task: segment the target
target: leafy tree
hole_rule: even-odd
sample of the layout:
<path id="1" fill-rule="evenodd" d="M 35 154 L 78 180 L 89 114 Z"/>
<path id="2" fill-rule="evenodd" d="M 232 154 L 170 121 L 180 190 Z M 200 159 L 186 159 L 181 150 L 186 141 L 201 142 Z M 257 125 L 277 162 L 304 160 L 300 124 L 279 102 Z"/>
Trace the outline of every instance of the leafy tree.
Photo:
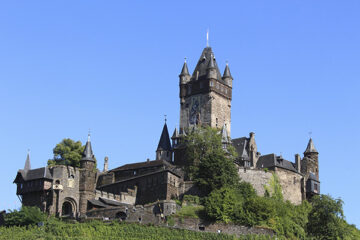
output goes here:
<path id="1" fill-rule="evenodd" d="M 28 207 L 24 206 L 18 211 L 19 210 L 14 210 L 9 213 L 5 215 L 5 225 L 8 226 L 24 226 L 37 224 L 46 220 L 46 214 L 41 211 L 38 207 Z"/>
<path id="2" fill-rule="evenodd" d="M 201 128 L 195 130 L 185 138 L 186 148 L 186 152 L 185 152 L 188 163 L 185 167 L 185 171 L 190 179 L 194 180 L 199 187 L 207 194 L 215 189 L 219 189 L 225 186 L 233 186 L 239 184 L 239 178 L 234 161 L 236 157 L 236 153 L 232 146 L 228 146 L 226 151 L 222 148 L 221 137 L 217 130 L 209 127 Z"/>
<path id="3" fill-rule="evenodd" d="M 54 156 L 53 159 L 48 160 L 48 165 L 67 165 L 75 167 L 80 167 L 80 159 L 81 161 L 83 150 L 84 152 L 85 145 L 82 145 L 81 141 L 75 141 L 71 139 L 67 138 L 66 138 L 56 145 L 53 151 Z"/>
<path id="4" fill-rule="evenodd" d="M 319 239 L 354 239 L 349 230 L 351 226 L 347 224 L 344 218 L 343 209 L 342 207 L 344 202 L 340 199 L 334 199 L 328 195 L 321 195 L 317 196 L 314 196 L 311 201 L 313 208 L 309 215 L 309 221 L 307 225 L 307 230 L 309 235 L 315 237 Z"/>

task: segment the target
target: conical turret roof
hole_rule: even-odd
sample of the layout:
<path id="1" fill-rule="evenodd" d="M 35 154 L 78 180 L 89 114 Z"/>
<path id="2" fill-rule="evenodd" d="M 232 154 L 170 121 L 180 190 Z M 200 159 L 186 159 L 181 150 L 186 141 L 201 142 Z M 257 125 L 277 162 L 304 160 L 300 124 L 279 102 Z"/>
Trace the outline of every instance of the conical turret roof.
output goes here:
<path id="1" fill-rule="evenodd" d="M 181 70 L 180 76 L 186 75 L 190 75 L 188 69 L 187 63 L 185 59 L 184 64 L 182 68 L 182 72 Z"/>
<path id="2" fill-rule="evenodd" d="M 179 133 L 176 127 L 175 129 L 171 139 L 174 139 L 179 138 Z"/>
<path id="3" fill-rule="evenodd" d="M 171 150 L 171 146 L 170 139 L 166 122 L 165 123 L 162 132 L 157 149 L 157 151 L 160 150 Z"/>
<path id="4" fill-rule="evenodd" d="M 95 161 L 94 159 L 94 155 L 92 149 L 90 137 L 90 133 L 88 136 L 88 137 L 85 147 L 84 152 L 83 152 L 81 161 Z"/>
<path id="5" fill-rule="evenodd" d="M 227 63 L 224 71 L 223 78 L 229 78 L 233 79 L 231 74 L 230 71 L 228 64 Z"/>
<path id="6" fill-rule="evenodd" d="M 315 147 L 313 142 L 312 138 L 310 138 L 306 149 L 304 153 L 304 154 L 309 153 L 318 153 L 318 152 Z"/>
<path id="7" fill-rule="evenodd" d="M 208 70 L 208 67 L 214 68 L 216 72 L 217 79 L 220 80 L 221 80 L 221 74 L 217 65 L 216 58 L 215 60 L 214 54 L 211 47 L 205 47 L 203 51 L 196 66 L 192 76 L 192 79 L 196 79 L 197 76 L 198 78 L 198 80 L 206 79 Z M 198 72 L 198 76 L 197 74 Z"/>

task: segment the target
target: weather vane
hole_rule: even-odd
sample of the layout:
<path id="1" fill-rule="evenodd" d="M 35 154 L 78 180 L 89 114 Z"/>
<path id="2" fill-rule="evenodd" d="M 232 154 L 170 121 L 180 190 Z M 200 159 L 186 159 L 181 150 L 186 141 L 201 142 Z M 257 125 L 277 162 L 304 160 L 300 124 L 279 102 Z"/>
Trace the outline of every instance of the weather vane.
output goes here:
<path id="1" fill-rule="evenodd" d="M 167 115 L 165 113 L 164 118 L 166 124 L 167 121 Z"/>

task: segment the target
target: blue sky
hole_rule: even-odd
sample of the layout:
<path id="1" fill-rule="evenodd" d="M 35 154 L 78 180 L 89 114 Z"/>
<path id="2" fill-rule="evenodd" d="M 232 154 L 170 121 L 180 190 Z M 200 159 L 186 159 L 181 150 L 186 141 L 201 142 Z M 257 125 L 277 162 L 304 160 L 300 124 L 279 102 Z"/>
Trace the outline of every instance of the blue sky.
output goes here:
<path id="1" fill-rule="evenodd" d="M 360 211 L 358 205 L 360 176 L 359 172 L 360 120 L 359 106 L 360 48 L 360 1 L 258 1 L 157 1 L 1 1 L 0 6 L 0 160 L 2 165 L 0 177 L 0 209 L 12 209 L 20 206 L 12 182 L 18 169 L 23 168 L 28 147 L 31 149 L 31 163 L 33 168 L 44 166 L 51 157 L 53 147 L 64 138 L 86 141 L 88 129 L 92 132 L 93 149 L 101 167 L 105 156 L 109 156 L 110 169 L 126 163 L 153 159 L 163 124 L 163 115 L 167 113 L 170 132 L 179 124 L 178 78 L 185 56 L 188 60 L 189 70 L 192 71 L 206 43 L 206 29 L 210 28 L 210 42 L 222 72 L 227 59 L 234 79 L 232 109 L 232 138 L 246 136 L 254 130 L 259 151 L 263 154 L 272 153 L 281 154 L 293 162 L 295 153 L 304 153 L 310 130 L 319 153 L 321 192 L 344 199 L 344 209 L 348 221 L 360 227 Z"/>

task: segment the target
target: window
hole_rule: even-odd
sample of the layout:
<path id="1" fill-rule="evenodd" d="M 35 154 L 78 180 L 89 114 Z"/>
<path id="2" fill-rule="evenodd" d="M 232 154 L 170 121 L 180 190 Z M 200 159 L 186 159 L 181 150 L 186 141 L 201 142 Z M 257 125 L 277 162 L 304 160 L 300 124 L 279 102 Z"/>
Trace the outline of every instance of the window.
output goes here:
<path id="1" fill-rule="evenodd" d="M 214 87 L 212 86 L 214 85 L 212 81 L 210 81 L 210 87 Z"/>
<path id="2" fill-rule="evenodd" d="M 314 191 L 317 192 L 318 190 L 318 186 L 315 182 L 314 187 Z"/>
<path id="3" fill-rule="evenodd" d="M 135 169 L 133 172 L 133 175 L 136 175 L 137 173 Z"/>
<path id="4" fill-rule="evenodd" d="M 203 82 L 200 82 L 200 89 L 204 88 L 203 87 Z"/>
<path id="5" fill-rule="evenodd" d="M 216 118 L 216 127 L 218 127 L 218 118 Z"/>

